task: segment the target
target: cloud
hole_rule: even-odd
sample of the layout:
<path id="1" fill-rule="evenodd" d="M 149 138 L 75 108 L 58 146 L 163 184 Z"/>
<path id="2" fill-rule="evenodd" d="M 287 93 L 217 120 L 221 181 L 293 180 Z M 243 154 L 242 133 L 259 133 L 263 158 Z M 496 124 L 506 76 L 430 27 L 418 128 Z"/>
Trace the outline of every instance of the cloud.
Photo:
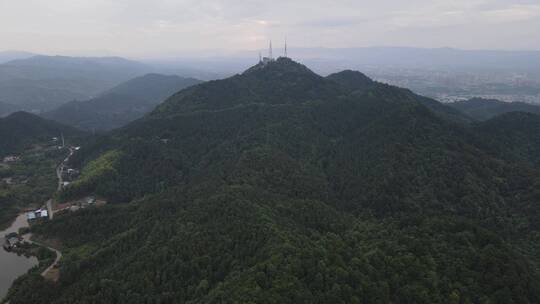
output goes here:
<path id="1" fill-rule="evenodd" d="M 503 22 L 510 22 L 525 21 L 540 18 L 540 4 L 536 5 L 512 5 L 506 8 L 485 11 L 481 13 L 482 17 L 487 21 L 498 23 Z"/>
<path id="2" fill-rule="evenodd" d="M 15 0 L 0 0 L 0 40 L 4 49 L 23 49 L 40 52 L 60 52 L 72 49 L 108 49 L 121 54 L 155 54 L 166 51 L 212 48 L 239 49 L 264 47 L 269 39 L 282 39 L 287 35 L 292 45 L 310 47 L 320 46 L 333 47 L 380 45 L 405 45 L 412 46 L 474 48 L 521 46 L 540 48 L 540 42 L 533 31 L 523 29 L 540 28 L 540 5 L 537 0 L 380 0 L 376 1 L 360 0 L 298 0 L 292 1 L 230 0 Z M 506 33 L 504 40 L 493 35 L 494 31 Z"/>

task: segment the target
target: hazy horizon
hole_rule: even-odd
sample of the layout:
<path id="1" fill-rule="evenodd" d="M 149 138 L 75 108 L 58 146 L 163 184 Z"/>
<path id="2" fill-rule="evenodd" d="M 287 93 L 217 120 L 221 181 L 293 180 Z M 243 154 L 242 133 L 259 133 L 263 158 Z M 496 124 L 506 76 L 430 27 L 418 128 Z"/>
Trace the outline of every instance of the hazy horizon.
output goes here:
<path id="1" fill-rule="evenodd" d="M 540 4 L 532 0 L 480 0 L 438 1 L 416 0 L 405 3 L 394 0 L 383 0 L 376 3 L 364 1 L 332 1 L 326 0 L 285 2 L 281 1 L 199 1 L 185 0 L 181 1 L 161 0 L 113 1 L 53 0 L 45 2 L 34 0 L 24 0 L 15 2 L 0 1 L 0 39 L 3 49 L 49 54 L 97 56 L 158 57 L 204 52 L 220 54 L 235 51 L 265 49 L 269 40 L 273 40 L 276 47 L 281 47 L 286 37 L 291 46 L 298 48 L 349 48 L 379 46 L 388 47 L 442 48 L 446 47 L 467 50 L 540 50 L 536 29 L 540 28 Z"/>

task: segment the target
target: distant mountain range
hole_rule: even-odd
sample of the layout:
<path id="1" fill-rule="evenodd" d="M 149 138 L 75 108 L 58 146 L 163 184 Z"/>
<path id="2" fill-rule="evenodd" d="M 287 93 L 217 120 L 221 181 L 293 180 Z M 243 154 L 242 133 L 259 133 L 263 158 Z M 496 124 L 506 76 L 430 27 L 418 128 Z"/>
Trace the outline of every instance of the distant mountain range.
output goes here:
<path id="1" fill-rule="evenodd" d="M 528 51 L 469 51 L 445 48 L 431 49 L 387 47 L 330 49 L 324 48 L 289 48 L 290 54 L 320 74 L 327 75 L 346 68 L 353 68 L 363 70 L 371 76 L 382 81 L 403 86 L 433 97 L 464 94 L 474 95 L 521 94 L 535 95 L 540 81 L 539 65 L 540 52 Z M 167 59 L 144 60 L 143 63 L 116 57 L 78 57 L 34 55 L 26 52 L 0 52 L 0 116 L 8 114 L 13 111 L 22 110 L 38 113 L 47 112 L 71 100 L 87 100 L 95 97 L 102 92 L 130 79 L 149 73 L 172 74 L 206 80 L 227 77 L 254 64 L 258 57 L 258 51 L 246 51 L 211 57 L 210 53 L 204 56 L 198 55 Z M 468 75 L 477 75 L 483 73 L 477 84 L 463 91 L 463 83 L 468 81 Z M 491 79 L 486 71 L 497 71 L 500 79 Z M 515 75 L 523 78 L 519 85 L 512 82 Z"/>
<path id="2" fill-rule="evenodd" d="M 78 136 L 84 133 L 74 128 L 59 123 L 44 119 L 36 115 L 24 112 L 15 112 L 4 118 L 0 118 L 0 157 L 10 153 L 17 153 L 28 147 L 29 145 L 38 141 L 49 141 L 53 137 L 58 137 L 62 134 L 67 137 L 72 136 Z"/>
<path id="3" fill-rule="evenodd" d="M 499 115 L 511 112 L 525 112 L 537 114 L 540 114 L 540 106 L 521 102 L 505 102 L 497 100 L 477 98 L 450 103 L 446 105 L 458 110 L 472 118 L 482 121 L 487 120 Z"/>
<path id="4" fill-rule="evenodd" d="M 187 87 L 201 83 L 201 81 L 191 78 L 184 78 L 177 76 L 169 76 L 157 74 L 150 74 L 127 81 L 109 90 L 92 99 L 85 101 L 75 101 L 69 102 L 50 112 L 44 113 L 43 117 L 76 127 L 85 130 L 94 130 L 101 131 L 108 130 L 120 127 L 132 121 L 141 117 L 152 110 L 157 105 L 171 95 Z"/>
<path id="5" fill-rule="evenodd" d="M 81 100 L 90 98 L 101 92 L 130 79 L 146 73 L 152 69 L 140 63 L 120 58 L 83 58 L 56 56 L 35 56 L 28 58 L 9 61 L 0 65 L 0 103 L 13 105 L 19 110 L 38 112 L 50 110 L 69 101 L 76 99 Z"/>
<path id="6" fill-rule="evenodd" d="M 20 59 L 24 59 L 32 57 L 37 55 L 29 52 L 19 51 L 0 51 L 0 64 L 14 60 Z"/>

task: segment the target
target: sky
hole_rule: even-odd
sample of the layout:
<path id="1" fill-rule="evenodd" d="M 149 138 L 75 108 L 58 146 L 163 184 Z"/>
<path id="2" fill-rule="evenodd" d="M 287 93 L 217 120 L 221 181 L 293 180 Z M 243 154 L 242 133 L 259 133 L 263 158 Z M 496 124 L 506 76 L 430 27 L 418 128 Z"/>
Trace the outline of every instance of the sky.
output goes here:
<path id="1" fill-rule="evenodd" d="M 231 51 L 264 48 L 271 38 L 275 44 L 282 44 L 286 38 L 293 47 L 322 47 L 333 48 L 374 46 L 445 47 L 476 49 L 540 50 L 540 0 L 304 0 L 274 1 L 242 0 L 0 0 L 0 50 L 22 50 L 48 54 L 101 54 L 136 56 L 166 56 L 183 53 L 195 54 L 207 50 Z"/>

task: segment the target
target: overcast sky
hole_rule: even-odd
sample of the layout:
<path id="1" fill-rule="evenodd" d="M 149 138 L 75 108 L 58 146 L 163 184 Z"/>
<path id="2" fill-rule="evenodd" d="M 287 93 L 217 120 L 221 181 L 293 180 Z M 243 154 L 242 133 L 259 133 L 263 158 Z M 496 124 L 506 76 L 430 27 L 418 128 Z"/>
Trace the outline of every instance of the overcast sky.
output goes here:
<path id="1" fill-rule="evenodd" d="M 277 44 L 281 44 L 286 35 L 290 44 L 297 47 L 351 47 L 376 46 L 453 47 L 467 49 L 540 49 L 540 0 L 332 0 L 267 0 L 54 0 L 0 0 L 0 50 L 12 49 L 46 53 L 100 53 L 106 50 L 118 55 L 135 56 L 169 55 L 182 51 L 209 49 L 223 49 L 227 50 L 254 49 L 265 47 L 269 38 Z"/>

